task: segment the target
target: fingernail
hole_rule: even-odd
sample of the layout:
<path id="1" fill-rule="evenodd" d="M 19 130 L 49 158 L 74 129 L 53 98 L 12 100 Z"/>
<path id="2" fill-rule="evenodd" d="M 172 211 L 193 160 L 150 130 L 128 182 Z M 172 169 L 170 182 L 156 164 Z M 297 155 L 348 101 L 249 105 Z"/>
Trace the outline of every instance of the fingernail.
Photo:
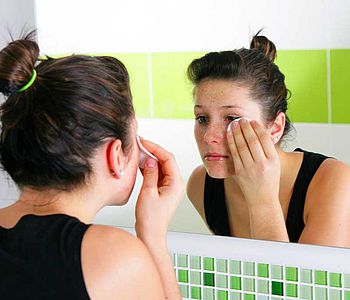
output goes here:
<path id="1" fill-rule="evenodd" d="M 148 157 L 146 161 L 146 167 L 151 168 L 156 168 L 158 165 L 157 161 L 154 159 L 150 157 Z"/>

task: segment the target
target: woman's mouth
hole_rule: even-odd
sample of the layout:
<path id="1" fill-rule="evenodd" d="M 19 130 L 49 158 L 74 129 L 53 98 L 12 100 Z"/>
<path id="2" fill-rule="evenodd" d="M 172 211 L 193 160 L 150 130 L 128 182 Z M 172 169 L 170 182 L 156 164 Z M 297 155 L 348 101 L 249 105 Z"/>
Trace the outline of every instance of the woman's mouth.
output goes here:
<path id="1" fill-rule="evenodd" d="M 212 153 L 211 152 L 207 153 L 204 157 L 204 159 L 207 161 L 222 161 L 228 158 L 228 156 L 217 153 Z"/>

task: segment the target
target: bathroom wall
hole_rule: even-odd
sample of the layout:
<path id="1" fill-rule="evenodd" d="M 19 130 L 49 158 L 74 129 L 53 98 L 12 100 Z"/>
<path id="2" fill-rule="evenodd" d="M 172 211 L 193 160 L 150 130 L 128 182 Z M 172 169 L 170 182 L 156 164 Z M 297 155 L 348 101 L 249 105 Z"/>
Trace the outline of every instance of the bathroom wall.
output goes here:
<path id="1" fill-rule="evenodd" d="M 130 72 L 133 96 L 139 123 L 139 134 L 162 144 L 175 154 L 185 181 L 193 168 L 200 163 L 192 132 L 193 124 L 191 87 L 185 75 L 187 65 L 195 58 L 208 51 L 248 47 L 251 36 L 260 29 L 275 43 L 278 49 L 277 64 L 286 76 L 286 83 L 292 94 L 289 104 L 289 116 L 295 127 L 294 134 L 286 139 L 285 148 L 290 150 L 298 146 L 311 151 L 318 151 L 350 163 L 350 104 L 348 79 L 350 75 L 350 40 L 348 16 L 350 12 L 350 3 L 345 0 L 328 1 L 311 0 L 283 1 L 283 6 L 279 0 L 261 1 L 221 0 L 216 2 L 208 0 L 181 1 L 114 1 L 102 0 L 98 1 L 64 0 L 53 10 L 50 1 L 37 0 L 36 5 L 39 42 L 43 54 L 64 55 L 74 53 L 107 54 L 116 56 L 125 63 Z M 171 230 L 207 233 L 207 229 L 186 198 L 184 198 L 171 225 Z M 122 208 L 116 207 L 105 208 L 96 218 L 96 222 L 126 226 L 132 226 L 134 222 L 135 195 L 140 185 L 139 175 L 135 191 L 128 205 Z M 2 180 L 0 188 L 0 205 L 17 197 L 17 191 Z"/>

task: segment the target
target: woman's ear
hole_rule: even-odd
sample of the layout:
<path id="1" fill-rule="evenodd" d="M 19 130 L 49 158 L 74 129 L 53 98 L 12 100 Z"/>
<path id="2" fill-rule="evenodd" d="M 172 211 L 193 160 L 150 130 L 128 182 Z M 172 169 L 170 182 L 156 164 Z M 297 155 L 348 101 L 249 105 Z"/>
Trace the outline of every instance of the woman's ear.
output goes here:
<path id="1" fill-rule="evenodd" d="M 277 144 L 280 140 L 283 134 L 285 126 L 285 115 L 283 112 L 279 112 L 272 125 L 269 129 L 270 135 L 272 139 L 273 144 Z"/>
<path id="2" fill-rule="evenodd" d="M 113 139 L 115 140 L 110 141 L 107 147 L 106 153 L 107 163 L 108 168 L 111 175 L 112 176 L 118 179 L 119 179 L 123 176 L 123 172 L 125 165 L 125 158 L 124 153 L 122 148 L 122 144 L 121 140 L 117 139 Z"/>

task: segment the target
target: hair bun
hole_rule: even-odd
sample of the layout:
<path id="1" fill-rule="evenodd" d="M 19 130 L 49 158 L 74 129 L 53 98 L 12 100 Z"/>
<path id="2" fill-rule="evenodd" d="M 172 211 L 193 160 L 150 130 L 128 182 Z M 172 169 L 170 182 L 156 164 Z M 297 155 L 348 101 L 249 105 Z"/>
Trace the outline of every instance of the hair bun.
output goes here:
<path id="1" fill-rule="evenodd" d="M 260 51 L 273 63 L 276 57 L 276 48 L 273 42 L 268 39 L 267 37 L 263 36 L 259 36 L 259 33 L 262 31 L 259 31 L 253 38 L 250 45 L 250 49 L 256 49 Z"/>

